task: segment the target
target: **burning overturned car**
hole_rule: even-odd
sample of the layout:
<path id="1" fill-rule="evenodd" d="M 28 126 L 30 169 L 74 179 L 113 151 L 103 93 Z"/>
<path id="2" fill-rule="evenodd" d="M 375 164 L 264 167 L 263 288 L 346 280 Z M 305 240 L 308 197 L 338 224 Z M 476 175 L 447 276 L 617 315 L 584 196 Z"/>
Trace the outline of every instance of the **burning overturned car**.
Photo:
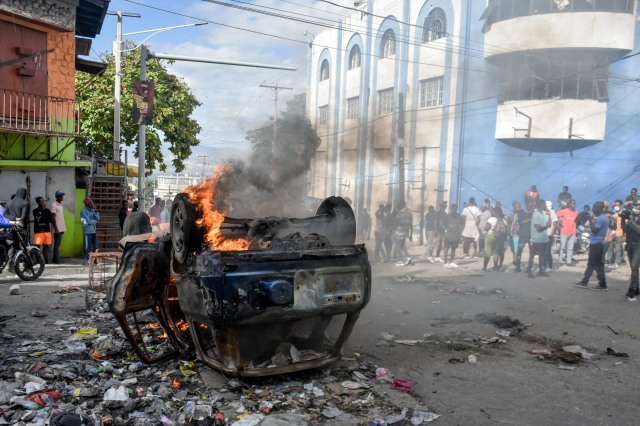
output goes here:
<path id="1" fill-rule="evenodd" d="M 217 170 L 214 177 L 177 195 L 172 206 L 169 234 L 154 236 L 147 242 L 129 242 L 125 245 L 120 268 L 108 286 L 107 292 L 110 309 L 120 324 L 125 335 L 142 361 L 151 363 L 180 354 L 184 356 L 194 351 L 201 361 L 228 374 L 236 376 L 262 376 L 321 367 L 337 361 L 359 315 L 370 299 L 371 287 L 371 269 L 364 245 L 355 245 L 355 219 L 351 207 L 340 197 L 328 197 L 319 207 L 314 217 L 300 219 L 290 219 L 274 217 L 245 219 L 227 217 L 219 211 L 213 196 L 221 171 Z"/>

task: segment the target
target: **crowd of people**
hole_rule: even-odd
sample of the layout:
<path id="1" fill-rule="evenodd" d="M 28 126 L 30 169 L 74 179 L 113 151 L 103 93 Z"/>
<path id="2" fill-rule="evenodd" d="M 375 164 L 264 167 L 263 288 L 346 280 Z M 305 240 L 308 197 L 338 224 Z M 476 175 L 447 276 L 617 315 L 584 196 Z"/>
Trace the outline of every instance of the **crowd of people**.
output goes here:
<path id="1" fill-rule="evenodd" d="M 589 257 L 583 279 L 575 285 L 581 288 L 588 288 L 588 281 L 595 271 L 599 284 L 594 290 L 607 290 L 605 268 L 618 268 L 622 265 L 626 265 L 625 254 L 626 249 L 632 274 L 630 286 L 627 296 L 632 302 L 638 294 L 638 268 L 640 264 L 640 198 L 635 187 L 625 201 L 615 200 L 610 207 L 609 201 L 598 201 L 591 207 L 586 204 L 581 212 L 577 212 L 576 203 L 566 185 L 557 198 L 557 211 L 552 201 L 542 199 L 536 187 L 532 186 L 524 195 L 524 209 L 518 200 L 512 204 L 512 212 L 508 214 L 498 201 L 494 206 L 488 198 L 479 208 L 474 197 L 465 203 L 461 213 L 455 203 L 448 210 L 446 201 L 440 202 L 438 211 L 429 205 L 425 221 L 426 248 L 423 257 L 430 262 L 443 262 L 445 268 L 458 268 L 454 261 L 458 245 L 462 242 L 462 255 L 465 259 L 484 257 L 483 267 L 479 272 L 502 271 L 506 251 L 511 250 L 516 272 L 522 272 L 524 248 L 528 248 L 529 257 L 524 266 L 528 278 L 549 277 L 547 272 L 562 266 L 576 267 L 572 254 L 588 243 Z M 534 259 L 538 256 L 538 272 L 534 275 Z M 557 259 L 554 266 L 554 251 L 557 246 Z M 376 258 L 378 253 L 378 241 L 376 237 Z M 383 218 L 381 230 L 385 229 Z M 493 267 L 488 269 L 492 260 Z"/>

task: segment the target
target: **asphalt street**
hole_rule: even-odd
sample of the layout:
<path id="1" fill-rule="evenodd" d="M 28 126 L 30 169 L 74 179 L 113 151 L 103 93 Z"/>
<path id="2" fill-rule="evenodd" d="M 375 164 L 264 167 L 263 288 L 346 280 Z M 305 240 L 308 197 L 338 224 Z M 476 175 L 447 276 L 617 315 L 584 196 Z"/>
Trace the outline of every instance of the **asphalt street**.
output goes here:
<path id="1" fill-rule="evenodd" d="M 510 252 L 506 258 L 507 271 L 481 273 L 482 259 L 456 259 L 461 268 L 445 269 L 442 263 L 430 263 L 419 257 L 424 246 L 409 245 L 413 261 L 408 267 L 373 262 L 373 289 L 370 303 L 364 310 L 346 346 L 345 357 L 361 357 L 392 371 L 395 376 L 418 381 L 411 393 L 423 406 L 442 416 L 434 424 L 453 425 L 638 425 L 637 405 L 640 387 L 640 345 L 639 302 L 631 303 L 625 298 L 629 277 L 628 265 L 606 273 L 610 291 L 602 292 L 575 288 L 586 265 L 586 255 L 577 255 L 578 266 L 574 268 L 563 266 L 548 278 L 528 279 L 525 273 L 514 273 Z M 65 295 L 51 293 L 56 287 L 87 286 L 87 275 L 80 265 L 66 265 L 56 271 L 52 267 L 36 283 L 25 283 L 6 271 L 0 277 L 0 315 L 16 315 L 2 331 L 21 339 L 57 339 L 55 320 L 73 315 L 81 325 L 86 310 L 84 291 Z M 558 358 L 562 346 L 579 345 L 592 355 L 591 360 Z M 507 316 L 525 325 L 518 328 L 500 329 L 490 321 L 496 316 Z M 628 354 L 629 359 L 606 355 L 607 347 Z M 21 295 L 9 297 L 9 287 L 15 283 L 21 286 Z M 552 356 L 533 355 L 532 350 L 552 351 Z M 209 373 L 210 381 L 221 381 L 216 371 Z M 32 310 L 46 313 L 47 317 L 31 317 Z M 491 337 L 503 338 L 506 342 L 485 343 Z M 400 340 L 419 340 L 415 345 L 396 343 Z M 477 363 L 469 364 L 468 355 L 476 355 Z M 509 337 L 499 336 L 497 331 L 509 331 Z M 597 285 L 594 275 L 590 287 Z M 373 240 L 366 247 L 373 250 Z"/>

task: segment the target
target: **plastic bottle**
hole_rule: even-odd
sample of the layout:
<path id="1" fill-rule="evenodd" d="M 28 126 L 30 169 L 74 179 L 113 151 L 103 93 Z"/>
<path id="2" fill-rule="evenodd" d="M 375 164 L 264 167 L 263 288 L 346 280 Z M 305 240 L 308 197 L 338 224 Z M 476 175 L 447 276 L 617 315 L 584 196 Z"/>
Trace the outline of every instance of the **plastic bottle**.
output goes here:
<path id="1" fill-rule="evenodd" d="M 474 364 L 477 362 L 477 359 L 475 355 L 469 355 L 468 358 L 469 363 Z"/>
<path id="2" fill-rule="evenodd" d="M 104 369 L 105 374 L 106 373 L 110 373 L 114 371 L 114 368 L 112 364 L 107 361 L 105 361 L 101 364 Z"/>
<path id="3" fill-rule="evenodd" d="M 138 362 L 129 366 L 129 371 L 134 372 L 141 370 L 143 367 L 142 363 L 140 362 Z"/>
<path id="4" fill-rule="evenodd" d="M 185 407 L 183 411 L 184 414 L 187 419 L 190 419 L 193 415 L 194 409 L 195 411 L 196 403 L 193 401 L 189 401 Z"/>
<path id="5" fill-rule="evenodd" d="M 41 408 L 37 403 L 20 398 L 17 398 L 12 401 L 13 403 L 21 406 L 28 410 L 37 410 L 41 409 Z"/>
<path id="6" fill-rule="evenodd" d="M 88 364 L 86 365 L 85 366 L 85 370 L 89 375 L 93 376 L 98 374 L 98 370 L 93 366 L 89 364 Z"/>
<path id="7" fill-rule="evenodd" d="M 16 380 L 24 382 L 32 382 L 40 384 L 46 384 L 45 380 L 39 377 L 29 374 L 21 372 L 17 372 L 13 375 L 15 376 Z"/>
<path id="8" fill-rule="evenodd" d="M 75 380 L 77 377 L 77 375 L 73 373 L 66 371 L 64 371 L 59 375 L 63 378 L 71 380 Z"/>

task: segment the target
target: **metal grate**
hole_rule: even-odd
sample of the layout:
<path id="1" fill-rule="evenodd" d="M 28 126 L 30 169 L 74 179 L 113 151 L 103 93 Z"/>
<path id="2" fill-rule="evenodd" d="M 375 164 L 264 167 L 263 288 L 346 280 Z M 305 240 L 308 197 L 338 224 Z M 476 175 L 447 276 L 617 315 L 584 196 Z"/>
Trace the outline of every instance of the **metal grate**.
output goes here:
<path id="1" fill-rule="evenodd" d="M 118 269 L 121 259 L 122 253 L 118 252 L 105 252 L 103 253 L 98 252 L 94 253 L 90 253 L 89 262 L 89 289 L 101 291 L 106 289 L 107 282 L 113 278 Z"/>
<path id="2" fill-rule="evenodd" d="M 123 177 L 94 177 L 88 179 L 89 197 L 93 200 L 95 205 L 99 208 L 100 219 L 96 225 L 96 231 L 100 249 L 119 250 L 118 242 L 122 238 L 118 215 L 120 209 L 125 198 L 125 186 Z"/>

